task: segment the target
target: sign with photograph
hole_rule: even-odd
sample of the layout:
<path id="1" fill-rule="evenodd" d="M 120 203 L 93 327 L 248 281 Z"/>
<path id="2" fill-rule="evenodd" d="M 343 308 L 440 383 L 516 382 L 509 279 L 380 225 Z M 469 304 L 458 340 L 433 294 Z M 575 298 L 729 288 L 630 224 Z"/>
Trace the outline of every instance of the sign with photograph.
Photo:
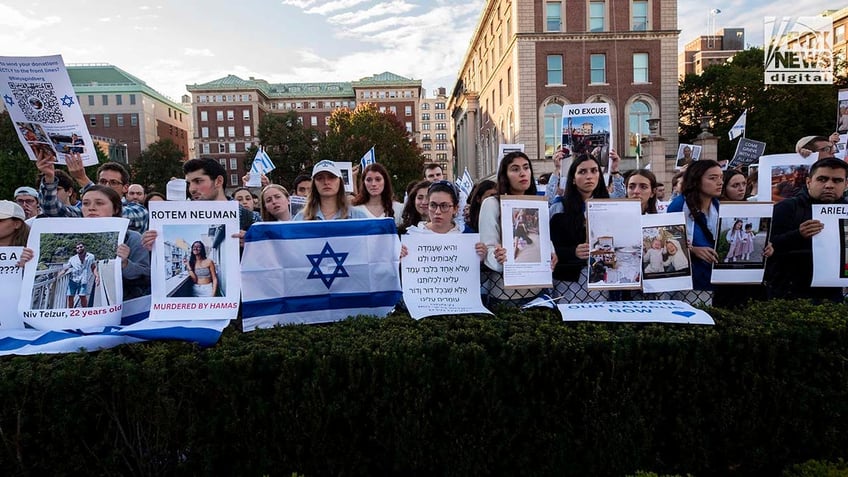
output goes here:
<path id="1" fill-rule="evenodd" d="M 79 153 L 85 166 L 98 164 L 95 147 L 89 132 L 61 55 L 41 57 L 0 57 L 0 94 L 3 98 L 5 108 L 9 112 L 18 136 L 31 160 L 48 157 L 58 164 L 65 164 L 65 155 Z"/>
<path id="2" fill-rule="evenodd" d="M 812 237 L 813 275 L 811 286 L 816 287 L 848 287 L 848 236 L 848 204 L 812 204 L 812 219 L 822 222 L 823 228 L 820 232 Z"/>
<path id="3" fill-rule="evenodd" d="M 149 203 L 150 229 L 156 231 L 157 235 L 151 255 L 151 271 L 152 301 L 150 313 L 150 320 L 184 320 L 188 313 L 194 320 L 210 320 L 233 319 L 237 316 L 240 298 L 241 278 L 239 267 L 239 240 L 232 235 L 239 233 L 239 211 L 237 201 L 202 201 L 180 202 L 160 201 Z"/>
<path id="4" fill-rule="evenodd" d="M 123 243 L 128 224 L 127 218 L 41 218 L 33 221 L 27 245 L 33 252 L 33 259 L 25 265 L 22 291 L 19 296 L 18 309 L 27 325 L 41 330 L 84 329 L 120 325 L 122 312 L 123 292 L 120 261 L 117 257 L 117 245 Z"/>
<path id="5" fill-rule="evenodd" d="M 715 324 L 711 316 L 704 311 L 693 307 L 685 302 L 673 300 L 658 300 L 654 301 L 630 301 L 558 304 L 558 308 L 564 321 L 595 321 L 606 322 L 665 323 L 710 325 Z"/>
<path id="6" fill-rule="evenodd" d="M 794 153 L 786 154 L 765 155 L 760 158 L 759 165 L 757 169 L 758 176 L 758 187 L 757 200 L 761 202 L 777 202 L 795 195 L 806 187 L 806 179 L 809 173 L 810 167 L 818 158 L 818 153 L 814 153 L 806 158 Z"/>
<path id="7" fill-rule="evenodd" d="M 734 155 L 728 165 L 728 168 L 733 168 L 741 166 L 747 166 L 758 161 L 765 151 L 766 143 L 742 137 L 738 142 Z"/>
<path id="8" fill-rule="evenodd" d="M 637 199 L 610 200 L 606 199 L 590 199 L 586 201 L 587 223 L 589 242 L 589 275 L 588 290 L 615 289 L 642 289 L 642 233 L 640 221 L 633 218 L 641 217 L 641 201 Z"/>
<path id="9" fill-rule="evenodd" d="M 766 260 L 762 253 L 770 239 L 770 230 L 773 204 L 758 202 L 723 202 L 719 211 L 718 233 L 715 249 L 719 261 L 712 266 L 711 283 L 746 283 L 757 284 L 762 283 Z"/>
<path id="10" fill-rule="evenodd" d="M 573 104 L 563 105 L 562 132 L 563 147 L 568 148 L 573 156 L 583 153 L 590 154 L 596 158 L 600 164 L 606 165 L 609 172 L 609 151 L 614 148 L 614 139 L 611 124 L 610 106 L 606 103 L 600 102 L 598 103 Z M 564 163 L 563 168 L 567 167 Z"/>
<path id="11" fill-rule="evenodd" d="M 339 170 L 342 175 L 342 179 L 344 184 L 345 192 L 349 193 L 353 193 L 354 189 L 353 176 L 353 170 L 351 162 L 340 162 L 336 161 L 335 164 Z"/>
<path id="12" fill-rule="evenodd" d="M 642 215 L 642 269 L 643 275 L 642 288 L 644 293 L 654 293 L 685 290 L 692 290 L 692 280 L 691 259 L 687 239 L 684 212 L 672 212 L 674 213 L 650 214 Z"/>
<path id="13" fill-rule="evenodd" d="M 479 234 L 452 234 L 447 237 L 441 234 L 428 234 L 421 233 L 402 235 L 401 240 L 408 250 L 408 255 L 401 260 L 401 278 L 404 302 L 411 316 L 417 320 L 428 316 L 480 313 L 491 314 L 482 304 L 480 292 L 480 261 L 474 247 L 479 240 Z"/>
<path id="14" fill-rule="evenodd" d="M 543 196 L 515 196 L 507 195 L 500 198 L 501 214 L 502 245 L 507 251 L 507 258 L 503 265 L 503 274 L 505 289 L 523 288 L 552 287 L 551 262 L 552 247 L 549 230 L 549 212 L 547 202 Z"/>
<path id="15" fill-rule="evenodd" d="M 17 265 L 24 247 L 0 247 L 0 303 L 17 303 L 20 297 L 22 282 L 23 268 L 17 266 Z M 25 328 L 20 314 L 16 310 L 4 313 L 0 313 L 0 329 L 18 329 Z"/>
<path id="16" fill-rule="evenodd" d="M 687 144 L 679 144 L 675 169 L 680 169 L 689 165 L 693 162 L 699 160 L 701 154 L 702 146 Z"/>

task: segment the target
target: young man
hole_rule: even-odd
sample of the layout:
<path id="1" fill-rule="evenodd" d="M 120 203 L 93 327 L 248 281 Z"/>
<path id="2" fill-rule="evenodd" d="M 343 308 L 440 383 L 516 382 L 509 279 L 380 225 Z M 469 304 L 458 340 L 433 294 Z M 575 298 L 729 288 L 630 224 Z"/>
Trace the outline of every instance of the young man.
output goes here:
<path id="1" fill-rule="evenodd" d="M 301 174 L 296 177 L 294 181 L 292 190 L 296 196 L 307 197 L 311 188 L 311 184 L 312 180 L 310 175 L 305 174 Z"/>
<path id="2" fill-rule="evenodd" d="M 148 212 L 142 205 L 126 201 L 124 197 L 127 191 L 129 183 L 129 174 L 123 166 L 116 162 L 108 162 L 101 165 L 97 172 L 98 184 L 110 187 L 122 197 L 122 217 L 129 219 L 129 229 L 142 233 L 147 230 L 148 222 Z M 36 166 L 43 175 L 41 186 L 41 205 L 43 214 L 48 217 L 82 217 L 80 206 L 62 204 L 57 194 L 58 181 L 56 179 L 54 162 L 49 158 L 39 158 L 36 162 Z M 82 188 L 80 196 L 94 183 L 87 177 L 79 154 L 65 155 L 69 173 Z"/>
<path id="3" fill-rule="evenodd" d="M 74 308 L 75 296 L 79 296 L 80 302 L 80 306 L 84 308 L 88 306 L 88 283 L 92 275 L 94 276 L 94 285 L 98 286 L 100 279 L 95 262 L 95 258 L 92 254 L 87 252 L 84 244 L 80 242 L 76 244 L 75 250 L 76 254 L 71 256 L 67 263 L 57 277 L 61 277 L 67 274 L 70 274 L 67 287 L 67 308 Z"/>
<path id="4" fill-rule="evenodd" d="M 767 262 L 765 278 L 769 298 L 810 298 L 818 301 L 827 300 L 838 302 L 843 300 L 842 289 L 837 287 L 817 287 L 813 289 L 810 285 L 813 273 L 812 242 L 811 238 L 822 231 L 823 225 L 819 220 L 812 220 L 812 204 L 846 203 L 843 195 L 846 188 L 846 176 L 848 176 L 848 164 L 839 159 L 831 157 L 815 161 L 806 180 L 806 188 L 795 196 L 778 202 L 773 209 L 771 241 L 774 249 L 774 254 Z"/>
<path id="5" fill-rule="evenodd" d="M 14 201 L 23 208 L 27 220 L 37 216 L 39 207 L 39 193 L 32 187 L 23 186 L 17 188 L 14 193 Z"/>
<path id="6" fill-rule="evenodd" d="M 424 174 L 424 178 L 430 182 L 434 182 L 439 181 L 444 179 L 443 171 L 440 165 L 436 163 L 429 163 L 425 165 Z"/>
<path id="7" fill-rule="evenodd" d="M 131 184 L 127 190 L 126 197 L 127 201 L 138 204 L 143 204 L 145 196 L 145 192 L 143 186 L 139 184 Z"/>

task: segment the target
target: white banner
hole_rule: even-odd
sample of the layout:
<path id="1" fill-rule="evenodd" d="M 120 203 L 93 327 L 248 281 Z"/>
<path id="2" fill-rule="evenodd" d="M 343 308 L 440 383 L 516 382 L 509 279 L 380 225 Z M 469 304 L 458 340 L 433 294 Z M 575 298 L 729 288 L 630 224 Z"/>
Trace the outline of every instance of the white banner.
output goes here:
<path id="1" fill-rule="evenodd" d="M 641 289 L 642 238 L 641 221 L 633 219 L 641 217 L 641 202 L 637 199 L 622 199 L 618 200 L 600 199 L 589 199 L 586 204 L 588 236 L 590 252 L 588 290 L 611 289 Z"/>
<path id="2" fill-rule="evenodd" d="M 39 157 L 52 157 L 58 164 L 65 164 L 65 154 L 79 153 L 85 166 L 98 164 L 94 143 L 91 138 L 61 55 L 41 57 L 0 57 L 0 94 L 3 98 L 5 108 L 9 112 L 19 138 L 31 160 L 35 160 Z"/>
<path id="3" fill-rule="evenodd" d="M 769 242 L 773 204 L 757 202 L 723 202 L 719 211 L 718 233 L 715 249 L 720 261 L 712 266 L 711 283 L 743 283 L 758 284 L 762 283 L 766 260 L 762 253 Z"/>
<path id="4" fill-rule="evenodd" d="M 643 257 L 642 262 L 643 278 L 642 285 L 644 293 L 654 293 L 687 290 L 692 290 L 692 275 L 690 251 L 688 245 L 684 214 L 680 212 L 641 215 Z"/>
<path id="5" fill-rule="evenodd" d="M 238 203 L 234 201 L 199 201 L 181 202 L 159 201 L 150 203 L 150 229 L 158 232 L 151 258 L 151 271 L 152 305 L 150 313 L 150 320 L 185 320 L 188 313 L 194 320 L 227 320 L 236 318 L 239 305 L 241 278 L 239 267 L 239 240 L 232 236 L 239 232 L 239 216 Z"/>
<path id="6" fill-rule="evenodd" d="M 547 201 L 541 196 L 507 196 L 500 196 L 501 216 L 502 245 L 507 251 L 507 258 L 503 265 L 504 288 L 535 288 L 552 286 L 551 258 L 552 248 L 549 229 L 550 225 Z"/>
<path id="7" fill-rule="evenodd" d="M 19 302 L 22 283 L 23 269 L 16 265 L 20 258 L 23 247 L 0 247 L 0 303 L 6 304 Z M 0 313 L 0 329 L 20 329 L 25 327 L 17 308 Z"/>
<path id="8" fill-rule="evenodd" d="M 848 232 L 848 204 L 813 204 L 812 209 L 812 219 L 822 222 L 823 228 L 820 232 L 812 237 L 813 274 L 811 286 L 816 287 L 848 287 L 848 243 L 846 239 Z"/>
<path id="9" fill-rule="evenodd" d="M 693 307 L 685 302 L 673 300 L 659 301 L 630 301 L 562 304 L 558 305 L 563 321 L 590 321 L 647 323 L 651 322 L 689 324 L 714 325 L 713 319 L 704 311 Z"/>
<path id="10" fill-rule="evenodd" d="M 417 320 L 428 316 L 479 313 L 492 314 L 482 304 L 480 292 L 480 260 L 475 251 L 475 245 L 479 240 L 479 234 L 420 234 L 402 235 L 401 239 L 408 251 L 408 255 L 402 259 L 402 282 L 404 302 L 411 316 Z"/>
<path id="11" fill-rule="evenodd" d="M 18 309 L 27 325 L 40 330 L 83 329 L 119 325 L 121 320 L 123 296 L 120 260 L 116 258 L 117 245 L 123 243 L 129 220 L 122 218 L 40 218 L 33 221 L 27 247 L 33 250 L 34 258 L 25 265 L 23 284 L 18 303 Z"/>

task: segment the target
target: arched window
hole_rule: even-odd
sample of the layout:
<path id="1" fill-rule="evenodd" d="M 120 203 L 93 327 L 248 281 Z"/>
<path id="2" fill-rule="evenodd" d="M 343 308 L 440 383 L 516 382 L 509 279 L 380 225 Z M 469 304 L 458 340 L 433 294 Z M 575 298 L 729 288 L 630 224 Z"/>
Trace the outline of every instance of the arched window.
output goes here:
<path id="1" fill-rule="evenodd" d="M 635 101 L 629 106 L 628 119 L 628 138 L 626 155 L 631 157 L 636 156 L 636 150 L 641 138 L 647 136 L 649 132 L 647 119 L 651 118 L 652 114 L 651 106 L 645 101 L 640 99 Z"/>
<path id="2" fill-rule="evenodd" d="M 544 157 L 551 158 L 556 150 L 561 147 L 562 141 L 562 121 L 563 105 L 556 103 L 551 103 L 544 107 L 543 125 L 544 123 Z"/>

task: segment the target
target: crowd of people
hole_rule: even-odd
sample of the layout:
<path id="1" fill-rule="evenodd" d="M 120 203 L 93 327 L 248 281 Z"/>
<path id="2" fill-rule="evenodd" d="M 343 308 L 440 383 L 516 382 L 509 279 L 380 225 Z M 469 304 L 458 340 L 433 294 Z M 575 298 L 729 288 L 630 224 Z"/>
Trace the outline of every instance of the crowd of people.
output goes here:
<path id="1" fill-rule="evenodd" d="M 561 302 L 625 299 L 630 295 L 586 290 L 592 272 L 586 224 L 587 199 L 626 198 L 640 200 L 642 214 L 682 211 L 686 222 L 686 237 L 659 237 L 646 241 L 643 257 L 646 274 L 679 271 L 691 266 L 693 289 L 710 292 L 714 306 L 735 306 L 750 299 L 789 298 L 842 301 L 843 289 L 812 287 L 812 237 L 823 230 L 822 223 L 812 219 L 812 203 L 844 203 L 848 164 L 834 157 L 834 137 L 812 136 L 799 140 L 796 152 L 801 155 L 820 154 L 797 191 L 774 206 L 770 242 L 759 252 L 768 258 L 762 285 L 718 286 L 711 284 L 712 269 L 720 260 L 716 247 L 720 203 L 756 198 L 756 182 L 739 169 L 724 170 L 719 162 L 704 159 L 691 161 L 672 179 L 670 198 L 650 169 L 619 172 L 620 157 L 611 149 L 609 171 L 591 154 L 570 155 L 562 149 L 554 157 L 555 171 L 538 182 L 530 158 L 522 152 L 510 152 L 501 159 L 495 180 L 481 180 L 468 192 L 447 180 L 438 164 L 427 164 L 420 179 L 407 185 L 403 199 L 393 189 L 388 169 L 377 162 L 354 172 L 355 194 L 345 193 L 343 174 L 333 161 L 323 160 L 315 164 L 310 175 L 297 176 L 290 190 L 263 177 L 258 194 L 245 185 L 228 196 L 225 191 L 226 171 L 215 158 L 189 159 L 183 165 L 189 200 L 238 200 L 240 232 L 231 238 L 239 241 L 254 222 L 355 219 L 393 217 L 400 234 L 430 234 L 479 233 L 475 250 L 490 284 L 480 289 L 487 303 L 521 304 L 545 292 Z M 150 293 L 150 253 L 157 234 L 148 228 L 148 203 L 165 197 L 130 181 L 129 173 L 119 163 L 105 163 L 98 168 L 96 182 L 87 177 L 78 153 L 67 154 L 68 173 L 56 169 L 52 160 L 41 158 L 35 163 L 41 175 L 37 187 L 21 186 L 14 192 L 14 201 L 0 201 L 0 246 L 26 246 L 30 223 L 40 217 L 127 217 L 130 229 L 114 257 L 120 259 L 125 297 L 129 298 Z M 515 291 L 503 286 L 503 264 L 534 240 L 550 240 L 553 289 Z M 503 244 L 500 196 L 542 195 L 547 195 L 550 215 L 550 237 L 538 237 L 538 224 L 520 213 L 514 217 L 513 243 Z M 186 261 L 195 296 L 215 296 L 217 286 L 216 265 L 201 242 L 193 242 Z M 724 237 L 732 250 L 723 261 L 751 260 L 755 229 L 740 220 Z M 80 284 L 67 290 L 69 304 L 80 291 Z M 20 265 L 32 259 L 32 251 L 25 248 Z M 300 198 L 302 208 L 292 213 L 293 197 Z M 68 270 L 84 275 L 82 264 Z M 86 255 L 75 255 L 80 263 L 88 262 Z"/>

